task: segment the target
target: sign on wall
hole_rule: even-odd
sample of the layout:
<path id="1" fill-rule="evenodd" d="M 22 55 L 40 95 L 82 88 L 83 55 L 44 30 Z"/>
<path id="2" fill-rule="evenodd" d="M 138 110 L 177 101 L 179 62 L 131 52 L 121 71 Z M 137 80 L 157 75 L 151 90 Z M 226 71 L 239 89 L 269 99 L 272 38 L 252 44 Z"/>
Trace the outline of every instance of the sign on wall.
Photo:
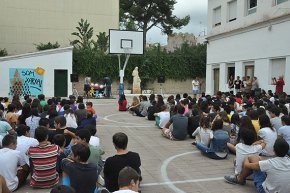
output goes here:
<path id="1" fill-rule="evenodd" d="M 9 95 L 16 96 L 14 95 L 23 96 L 27 95 L 36 96 L 40 94 L 43 94 L 43 76 L 45 72 L 45 70 L 39 67 L 35 69 L 25 68 L 10 68 L 9 71 Z"/>

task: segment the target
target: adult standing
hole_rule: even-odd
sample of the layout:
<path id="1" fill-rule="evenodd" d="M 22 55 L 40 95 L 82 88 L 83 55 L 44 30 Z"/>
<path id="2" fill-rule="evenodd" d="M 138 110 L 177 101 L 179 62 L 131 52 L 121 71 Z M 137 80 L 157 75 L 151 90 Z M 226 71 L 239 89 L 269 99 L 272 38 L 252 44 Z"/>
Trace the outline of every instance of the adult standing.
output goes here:
<path id="1" fill-rule="evenodd" d="M 258 83 L 257 77 L 253 77 L 252 86 L 251 91 L 253 95 L 257 95 L 261 92 L 258 91 L 260 90 L 259 87 L 259 81 Z"/>
<path id="2" fill-rule="evenodd" d="M 228 81 L 228 85 L 229 91 L 233 91 L 234 87 L 234 77 L 231 75 Z"/>
<path id="3" fill-rule="evenodd" d="M 240 81 L 240 76 L 237 76 L 237 78 L 234 82 L 235 93 L 241 92 L 240 91 L 242 83 L 241 79 Z"/>
<path id="4" fill-rule="evenodd" d="M 284 79 L 283 81 L 283 76 L 279 76 L 278 80 L 278 82 L 274 76 L 273 81 L 273 82 L 276 86 L 276 92 L 275 90 L 276 94 L 282 94 L 283 92 L 283 87 L 285 84 Z"/>
<path id="5" fill-rule="evenodd" d="M 192 91 L 194 96 L 197 96 L 195 95 L 199 94 L 200 90 L 200 83 L 198 79 L 196 78 L 198 77 L 193 77 L 192 84 Z"/>

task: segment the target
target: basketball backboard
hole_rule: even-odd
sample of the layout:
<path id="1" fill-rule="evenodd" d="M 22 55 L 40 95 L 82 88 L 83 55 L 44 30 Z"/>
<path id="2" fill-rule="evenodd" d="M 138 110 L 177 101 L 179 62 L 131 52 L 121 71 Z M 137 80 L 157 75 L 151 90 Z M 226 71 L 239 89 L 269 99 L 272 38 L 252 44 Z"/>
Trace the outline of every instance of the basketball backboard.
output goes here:
<path id="1" fill-rule="evenodd" d="M 142 55 L 144 52 L 144 41 L 143 31 L 132 31 L 118 30 L 110 29 L 109 32 L 109 53 L 112 54 L 129 54 Z"/>

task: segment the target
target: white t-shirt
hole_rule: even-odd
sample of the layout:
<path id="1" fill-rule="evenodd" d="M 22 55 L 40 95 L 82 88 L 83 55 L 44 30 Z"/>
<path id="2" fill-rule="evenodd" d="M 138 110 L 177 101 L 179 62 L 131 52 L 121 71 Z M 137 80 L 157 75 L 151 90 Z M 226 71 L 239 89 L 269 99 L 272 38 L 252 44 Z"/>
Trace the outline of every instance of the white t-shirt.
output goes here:
<path id="1" fill-rule="evenodd" d="M 265 148 L 261 151 L 262 155 L 267 156 L 273 156 L 275 155 L 273 149 L 274 144 L 277 138 L 277 134 L 275 128 L 274 131 L 269 128 L 270 127 L 264 127 L 266 128 L 261 128 L 258 133 L 258 136 L 264 140 L 266 144 Z"/>
<path id="2" fill-rule="evenodd" d="M 210 129 L 205 129 L 201 127 L 198 127 L 194 132 L 192 135 L 193 136 L 197 136 L 196 141 L 199 143 L 201 143 L 207 146 L 208 144 L 209 146 L 210 139 L 213 139 L 213 131 Z"/>
<path id="3" fill-rule="evenodd" d="M 7 148 L 0 149 L 0 173 L 0 174 L 5 178 L 7 186 L 10 191 L 14 191 L 18 186 L 18 179 L 16 175 L 18 166 L 26 165 L 25 164 L 25 163 L 21 158 L 20 152 L 16 150 L 13 150 L 8 148 Z"/>
<path id="4" fill-rule="evenodd" d="M 283 137 L 283 139 L 285 139 L 290 146 L 290 126 L 285 125 L 285 126 L 280 127 L 278 131 L 278 135 L 279 135 Z"/>
<path id="5" fill-rule="evenodd" d="M 193 80 L 192 83 L 192 90 L 199 90 L 199 86 L 200 84 L 198 80 Z"/>
<path id="6" fill-rule="evenodd" d="M 247 145 L 242 143 L 238 143 L 236 146 L 236 161 L 235 174 L 240 174 L 240 173 L 242 170 L 243 162 L 245 158 L 251 155 L 258 155 L 260 154 L 262 150 L 262 146 L 260 145 Z"/>
<path id="7" fill-rule="evenodd" d="M 26 154 L 30 146 L 31 147 L 35 147 L 39 145 L 39 143 L 36 139 L 24 136 L 19 136 L 21 137 L 17 137 L 17 146 L 16 151 L 17 149 L 20 153 L 22 160 L 26 161 L 25 162 L 28 166 L 30 165 L 29 162 L 29 158 Z"/>
<path id="8" fill-rule="evenodd" d="M 290 158 L 287 156 L 283 157 L 278 157 L 272 158 L 267 160 L 259 161 L 259 165 L 262 172 L 266 172 L 267 173 L 267 177 L 263 184 L 263 186 L 264 190 L 268 193 L 276 193 L 274 192 L 281 193 L 289 193 L 290 189 L 290 182 L 289 178 L 290 174 Z"/>
<path id="9" fill-rule="evenodd" d="M 75 115 L 73 114 L 64 114 L 64 116 L 66 119 L 66 127 L 76 128 L 75 129 L 78 127 Z"/>
<path id="10" fill-rule="evenodd" d="M 30 129 L 30 137 L 34 138 L 35 130 L 39 125 L 39 123 L 40 117 L 35 116 L 31 116 L 27 118 L 26 118 L 25 122 L 28 127 L 29 125 Z"/>
<path id="11" fill-rule="evenodd" d="M 156 114 L 160 117 L 160 121 L 159 126 L 160 128 L 164 128 L 167 122 L 169 122 L 170 118 L 170 112 L 165 111 L 161 112 L 160 112 Z"/>
<path id="12" fill-rule="evenodd" d="M 93 146 L 98 147 L 100 146 L 100 139 L 99 138 L 95 136 L 91 136 L 89 143 L 89 144 Z"/>
<path id="13" fill-rule="evenodd" d="M 121 190 L 115 191 L 112 193 L 138 193 L 134 191 L 127 189 L 129 190 Z"/>

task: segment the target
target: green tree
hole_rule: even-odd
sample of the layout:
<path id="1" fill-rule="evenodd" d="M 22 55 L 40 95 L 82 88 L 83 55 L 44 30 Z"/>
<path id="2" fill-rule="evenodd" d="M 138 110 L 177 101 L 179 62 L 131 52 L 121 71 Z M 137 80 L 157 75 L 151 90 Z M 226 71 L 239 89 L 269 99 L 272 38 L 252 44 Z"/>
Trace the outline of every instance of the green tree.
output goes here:
<path id="1" fill-rule="evenodd" d="M 174 5 L 176 4 L 176 0 L 128 0 L 124 1 L 120 1 L 120 20 L 121 26 L 131 28 L 140 29 L 144 30 L 144 43 L 146 43 L 146 36 L 147 32 L 154 26 L 159 27 L 163 33 L 168 34 L 172 34 L 174 28 L 179 29 L 188 24 L 190 20 L 190 16 L 188 15 L 181 19 L 174 15 L 173 16 Z"/>
<path id="2" fill-rule="evenodd" d="M 4 49 L 0 49 L 0 57 L 3 57 L 8 55 L 7 51 L 4 47 Z"/>
<path id="3" fill-rule="evenodd" d="M 109 36 L 106 35 L 106 32 L 99 32 L 99 35 L 95 35 L 97 36 L 97 41 L 95 45 L 95 48 L 102 53 L 105 53 L 106 52 L 108 48 L 108 44 Z"/>
<path id="4" fill-rule="evenodd" d="M 80 23 L 79 21 L 78 24 L 79 26 L 76 27 L 77 31 L 78 32 L 73 32 L 72 35 L 77 37 L 78 39 L 71 41 L 71 46 L 72 44 L 75 48 L 79 49 L 83 48 L 84 49 L 92 49 L 94 45 L 94 42 L 92 38 L 93 36 L 93 27 L 90 27 L 90 23 L 87 20 L 81 19 Z"/>
<path id="5" fill-rule="evenodd" d="M 61 47 L 60 46 L 58 42 L 54 43 L 49 42 L 46 44 L 41 43 L 39 44 L 33 44 L 35 45 L 37 50 L 39 51 L 43 50 L 54 49 Z"/>

